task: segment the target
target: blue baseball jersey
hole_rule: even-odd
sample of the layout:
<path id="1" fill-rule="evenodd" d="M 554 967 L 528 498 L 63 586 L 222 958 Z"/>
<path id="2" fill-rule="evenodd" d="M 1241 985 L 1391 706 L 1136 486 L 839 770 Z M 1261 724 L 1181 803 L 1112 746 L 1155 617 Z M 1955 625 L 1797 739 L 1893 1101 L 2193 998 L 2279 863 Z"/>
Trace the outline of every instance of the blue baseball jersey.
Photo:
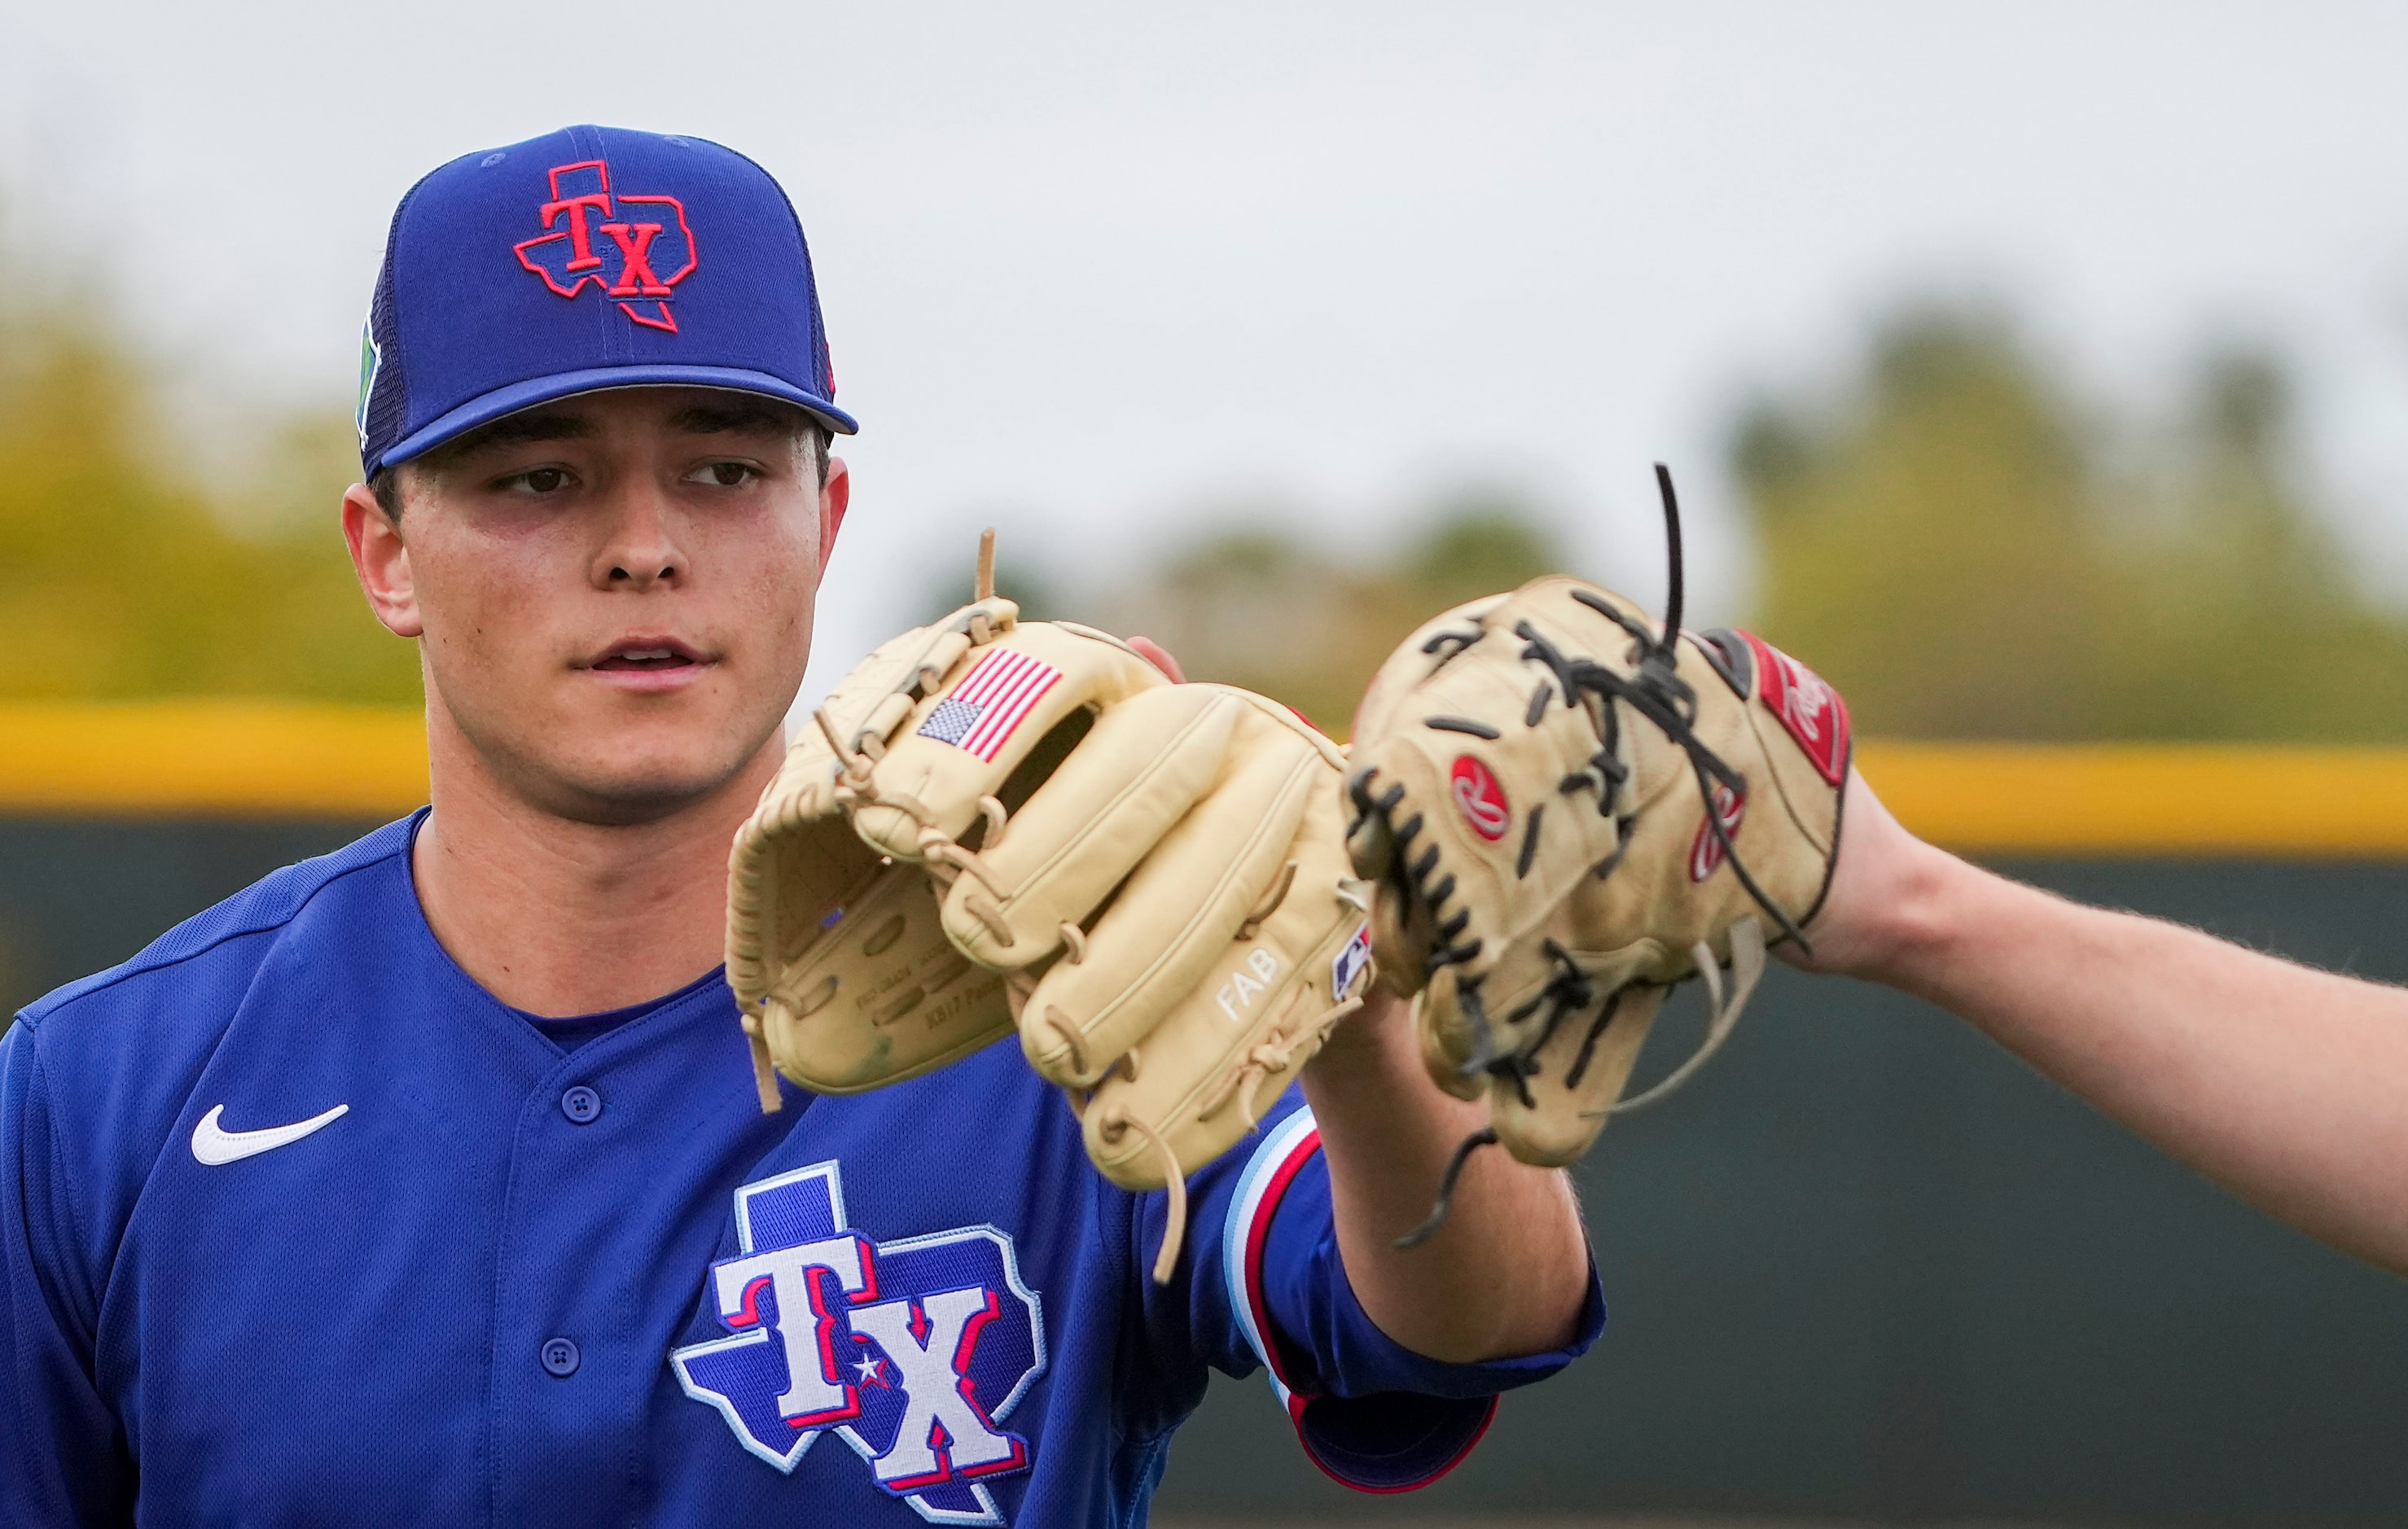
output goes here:
<path id="1" fill-rule="evenodd" d="M 272 877 L 169 933 L 136 959 L 33 1004 L 0 1043 L 0 1258 L 5 1258 L 0 1521 L 10 1523 L 1125 1524 L 1141 1522 L 1175 1427 L 1201 1400 L 1209 1372 L 1268 1369 L 1309 1453 L 1338 1479 L 1372 1491 L 1418 1486 L 1463 1456 L 1487 1423 L 1497 1393 L 1554 1372 L 1592 1341 L 1604 1319 L 1594 1278 L 1577 1342 L 1561 1352 L 1484 1365 L 1445 1365 L 1403 1350 L 1368 1321 L 1344 1279 L 1312 1120 L 1291 1090 L 1253 1142 L 1193 1177 L 1184 1251 L 1168 1285 L 1149 1279 L 1167 1197 L 1125 1193 L 1092 1172 L 1065 1102 L 1004 1045 L 918 1080 L 858 1097 L 788 1095 L 782 1113 L 760 1113 L 732 997 L 718 974 L 635 1010 L 539 1022 L 484 993 L 437 946 L 418 906 L 408 866 L 417 817 Z"/>

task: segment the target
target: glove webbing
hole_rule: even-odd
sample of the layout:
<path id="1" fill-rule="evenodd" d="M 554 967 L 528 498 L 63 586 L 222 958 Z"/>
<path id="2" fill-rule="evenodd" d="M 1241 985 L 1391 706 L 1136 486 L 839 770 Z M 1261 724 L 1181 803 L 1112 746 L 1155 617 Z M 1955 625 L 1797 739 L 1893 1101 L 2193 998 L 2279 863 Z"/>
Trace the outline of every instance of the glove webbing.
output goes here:
<path id="1" fill-rule="evenodd" d="M 1619 757 L 1617 703 L 1627 704 L 1684 751 L 1697 783 L 1707 826 L 1745 893 L 1801 950 L 1812 950 L 1810 938 L 1748 871 L 1714 803 L 1714 783 L 1743 798 L 1746 781 L 1696 735 L 1697 693 L 1676 672 L 1684 594 L 1683 544 L 1676 493 L 1666 464 L 1655 464 L 1666 525 L 1668 588 L 1666 616 L 1657 631 L 1587 591 L 1574 590 L 1571 597 L 1629 634 L 1637 647 L 1636 673 L 1627 676 L 1584 657 L 1570 659 L 1525 621 L 1514 631 L 1526 643 L 1520 658 L 1545 665 L 1555 682 L 1541 681 L 1523 722 L 1537 727 L 1557 688 L 1566 707 L 1581 706 L 1589 694 L 1603 703 L 1590 711 L 1601 747 L 1587 767 L 1560 782 L 1563 794 L 1595 787 L 1600 813 L 1615 819 L 1617 846 L 1593 871 L 1601 879 L 1617 868 L 1627 847 L 1627 821 L 1612 812 L 1629 776 Z M 1518 1022 L 1544 1003 L 1551 1008 L 1537 1036 L 1512 1053 L 1499 1053 L 1477 979 L 1458 981 L 1456 995 L 1474 1034 L 1473 1052 L 1457 1070 L 1465 1078 L 1483 1071 L 1511 1079 L 1525 1106 L 1536 1107 L 1528 1087 L 1535 1054 L 1567 1016 L 1584 1011 L 1595 999 L 1594 984 L 1558 944 L 1547 948 L 1558 969 L 1542 991 L 1507 1018 Z M 1749 920 L 1742 952 L 1742 926 L 1733 926 L 1733 992 L 1725 1002 L 1717 962 L 1702 941 L 1692 952 L 1713 997 L 1707 1038 L 1687 1061 L 1645 1094 L 1608 1107 L 1607 1114 L 1655 1105 L 1686 1081 L 1723 1043 L 1762 969 L 1761 936 Z M 1448 1163 L 1429 1218 L 1394 1244 L 1401 1250 L 1427 1240 L 1443 1224 L 1458 1179 L 1474 1151 L 1498 1140 L 1494 1127 L 1484 1127 L 1461 1142 Z M 1440 856 L 1434 845 L 1397 881 L 1432 921 L 1455 885 L 1451 874 L 1433 887 L 1427 881 Z M 1469 909 L 1436 926 L 1438 937 L 1450 942 L 1426 958 L 1426 969 L 1476 958 L 1482 942 L 1452 943 L 1468 924 Z M 1576 1086 L 1618 1007 L 1618 993 L 1609 994 L 1565 1078 L 1566 1088 Z M 1484 636 L 1485 627 L 1474 617 L 1474 634 L 1440 633 L 1423 645 L 1443 664 Z M 1401 784 L 1374 800 L 1366 776 L 1352 784 L 1357 807 L 1387 819 L 1404 796 Z M 1533 807 L 1516 872 L 1526 876 L 1534 854 L 1542 804 Z M 1424 822 L 1418 814 L 1391 832 L 1399 855 Z M 1496 736 L 1486 726 L 1437 719 L 1434 723 Z"/>

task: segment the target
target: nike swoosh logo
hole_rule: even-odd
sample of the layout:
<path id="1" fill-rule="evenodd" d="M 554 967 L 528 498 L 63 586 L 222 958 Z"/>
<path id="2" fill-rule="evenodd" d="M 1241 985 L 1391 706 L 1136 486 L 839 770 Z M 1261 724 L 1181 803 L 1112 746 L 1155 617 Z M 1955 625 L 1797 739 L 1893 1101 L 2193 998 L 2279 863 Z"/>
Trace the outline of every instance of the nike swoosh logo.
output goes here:
<path id="1" fill-rule="evenodd" d="M 311 1135 L 348 1112 L 348 1104 L 339 1104 L 310 1119 L 288 1124 L 249 1131 L 228 1131 L 219 1125 L 224 1106 L 213 1107 L 198 1122 L 190 1140 L 194 1157 L 205 1165 L 221 1165 L 272 1150 Z"/>

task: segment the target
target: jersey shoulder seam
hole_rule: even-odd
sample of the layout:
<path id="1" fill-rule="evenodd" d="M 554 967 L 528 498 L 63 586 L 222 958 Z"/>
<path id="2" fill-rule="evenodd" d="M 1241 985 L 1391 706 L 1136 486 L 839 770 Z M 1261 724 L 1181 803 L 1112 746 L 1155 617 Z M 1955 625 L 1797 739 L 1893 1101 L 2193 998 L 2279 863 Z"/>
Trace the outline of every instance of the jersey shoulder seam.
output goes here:
<path id="1" fill-rule="evenodd" d="M 26 1026 L 26 1047 L 34 1068 L 30 1086 L 40 1092 L 50 1170 L 60 1177 L 68 1218 L 79 1248 L 89 1246 L 90 1230 L 79 1202 L 80 1192 L 72 1165 L 61 1147 L 47 1065 L 40 1044 L 41 1037 L 35 1026 Z"/>
<path id="2" fill-rule="evenodd" d="M 116 966 L 90 977 L 38 1000 L 17 1012 L 17 1022 L 36 1033 L 51 1016 L 131 979 L 171 969 L 211 953 L 229 942 L 276 931 L 298 918 L 319 895 L 343 879 L 382 865 L 396 853 L 391 850 L 326 876 L 275 918 L 245 922 L 222 932 L 198 948 L 168 957 L 147 959 L 148 949 Z"/>

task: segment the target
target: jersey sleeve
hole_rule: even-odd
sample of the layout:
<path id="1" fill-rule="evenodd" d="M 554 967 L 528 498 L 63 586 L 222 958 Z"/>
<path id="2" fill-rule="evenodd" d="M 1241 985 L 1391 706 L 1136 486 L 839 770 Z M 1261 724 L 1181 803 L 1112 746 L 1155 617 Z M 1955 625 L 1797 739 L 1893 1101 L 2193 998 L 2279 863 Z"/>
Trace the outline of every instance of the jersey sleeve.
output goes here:
<path id="1" fill-rule="evenodd" d="M 99 1291 L 79 1257 L 72 1188 L 52 1135 L 52 1121 L 33 1025 L 20 1022 L 0 1037 L 0 1286 L 7 1307 L 0 1318 L 0 1523 L 93 1525 L 130 1522 L 131 1484 L 118 1426 L 95 1383 L 94 1343 Z"/>
<path id="2" fill-rule="evenodd" d="M 1362 1309 L 1349 1283 L 1337 1248 L 1328 1177 L 1313 1117 L 1293 1086 L 1266 1119 L 1256 1138 L 1193 1176 L 1183 1277 L 1152 1298 L 1181 1304 L 1188 1334 L 1204 1361 L 1234 1376 L 1263 1366 L 1309 1457 L 1335 1480 L 1368 1493 L 1405 1493 L 1434 1481 L 1466 1458 L 1490 1423 L 1498 1393 L 1551 1376 L 1588 1349 L 1602 1330 L 1605 1307 L 1592 1259 L 1588 1293 L 1573 1342 L 1548 1353 L 1476 1365 L 1446 1364 L 1413 1353 L 1384 1335 Z M 1134 1222 L 1149 1239 L 1166 1228 L 1165 1196 L 1149 1194 Z M 1153 1241 L 1131 1263 L 1144 1280 Z"/>

